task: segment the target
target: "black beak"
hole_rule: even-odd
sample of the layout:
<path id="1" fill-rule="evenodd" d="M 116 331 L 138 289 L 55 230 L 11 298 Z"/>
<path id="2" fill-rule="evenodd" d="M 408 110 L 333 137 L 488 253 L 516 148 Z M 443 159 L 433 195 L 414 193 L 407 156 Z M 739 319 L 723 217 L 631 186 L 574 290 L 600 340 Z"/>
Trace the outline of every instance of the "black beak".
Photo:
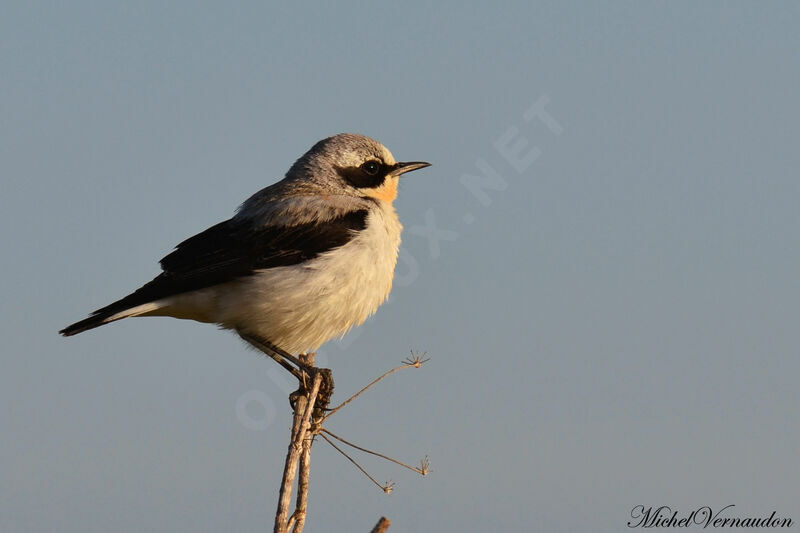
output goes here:
<path id="1" fill-rule="evenodd" d="M 391 173 L 397 176 L 401 175 L 405 173 L 431 166 L 431 164 L 427 162 L 399 162 L 395 164 L 393 169 Z"/>

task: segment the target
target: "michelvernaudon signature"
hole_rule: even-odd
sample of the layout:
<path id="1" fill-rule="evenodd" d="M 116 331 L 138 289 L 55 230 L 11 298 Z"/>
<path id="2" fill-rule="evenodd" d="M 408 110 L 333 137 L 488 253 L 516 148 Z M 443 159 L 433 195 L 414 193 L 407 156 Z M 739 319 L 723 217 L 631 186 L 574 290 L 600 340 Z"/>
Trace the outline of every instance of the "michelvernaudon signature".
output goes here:
<path id="1" fill-rule="evenodd" d="M 734 503 L 715 511 L 709 506 L 702 506 L 684 515 L 668 506 L 648 507 L 637 505 L 631 511 L 631 519 L 627 524 L 629 528 L 682 527 L 700 526 L 704 529 L 710 527 L 716 528 L 733 527 L 788 528 L 793 525 L 793 519 L 788 517 L 784 518 L 777 516 L 777 512 L 773 511 L 769 516 L 757 517 L 749 517 L 733 516 Z"/>

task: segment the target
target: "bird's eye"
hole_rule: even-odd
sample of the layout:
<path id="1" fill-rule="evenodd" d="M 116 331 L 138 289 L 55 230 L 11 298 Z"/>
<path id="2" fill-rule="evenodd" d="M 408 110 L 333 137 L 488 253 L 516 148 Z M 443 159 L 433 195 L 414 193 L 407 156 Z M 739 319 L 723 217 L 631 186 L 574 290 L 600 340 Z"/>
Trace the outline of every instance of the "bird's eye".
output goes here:
<path id="1" fill-rule="evenodd" d="M 369 175 L 373 176 L 377 175 L 380 169 L 380 164 L 376 161 L 368 161 L 363 164 L 361 168 Z"/>

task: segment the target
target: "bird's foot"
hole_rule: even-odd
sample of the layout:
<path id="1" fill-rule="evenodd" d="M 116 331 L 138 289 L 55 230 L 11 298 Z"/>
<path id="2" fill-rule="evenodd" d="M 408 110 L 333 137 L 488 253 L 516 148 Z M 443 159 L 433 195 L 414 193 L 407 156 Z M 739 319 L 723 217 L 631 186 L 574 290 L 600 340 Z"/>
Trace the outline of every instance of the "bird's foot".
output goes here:
<path id="1" fill-rule="evenodd" d="M 291 393 L 289 397 L 289 403 L 294 411 L 297 399 L 301 397 L 308 397 L 310 394 L 310 388 L 317 374 L 321 376 L 321 382 L 314 408 L 313 419 L 317 420 L 322 418 L 328 409 L 334 388 L 334 382 L 331 370 L 326 368 L 320 368 L 307 363 L 309 355 L 301 355 L 299 358 L 302 364 L 299 368 L 301 375 L 299 378 L 300 384 L 297 390 Z M 310 360 L 313 364 L 313 354 L 311 354 Z"/>

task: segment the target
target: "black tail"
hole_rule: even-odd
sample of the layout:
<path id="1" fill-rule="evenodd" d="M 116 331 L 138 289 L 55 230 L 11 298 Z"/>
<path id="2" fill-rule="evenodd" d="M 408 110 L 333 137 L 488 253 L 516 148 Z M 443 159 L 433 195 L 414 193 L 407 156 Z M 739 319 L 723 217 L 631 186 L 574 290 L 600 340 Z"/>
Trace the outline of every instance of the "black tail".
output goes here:
<path id="1" fill-rule="evenodd" d="M 161 275 L 129 295 L 104 307 L 93 312 L 90 317 L 68 326 L 59 332 L 62 336 L 71 336 L 127 317 L 123 316 L 109 320 L 112 316 L 140 305 L 155 301 L 168 294 L 163 288 L 164 277 Z"/>
<path id="2" fill-rule="evenodd" d="M 65 337 L 74 335 L 106 324 L 112 322 L 107 319 L 116 313 L 107 313 L 100 314 L 95 314 L 85 319 L 68 326 L 58 332 Z"/>

